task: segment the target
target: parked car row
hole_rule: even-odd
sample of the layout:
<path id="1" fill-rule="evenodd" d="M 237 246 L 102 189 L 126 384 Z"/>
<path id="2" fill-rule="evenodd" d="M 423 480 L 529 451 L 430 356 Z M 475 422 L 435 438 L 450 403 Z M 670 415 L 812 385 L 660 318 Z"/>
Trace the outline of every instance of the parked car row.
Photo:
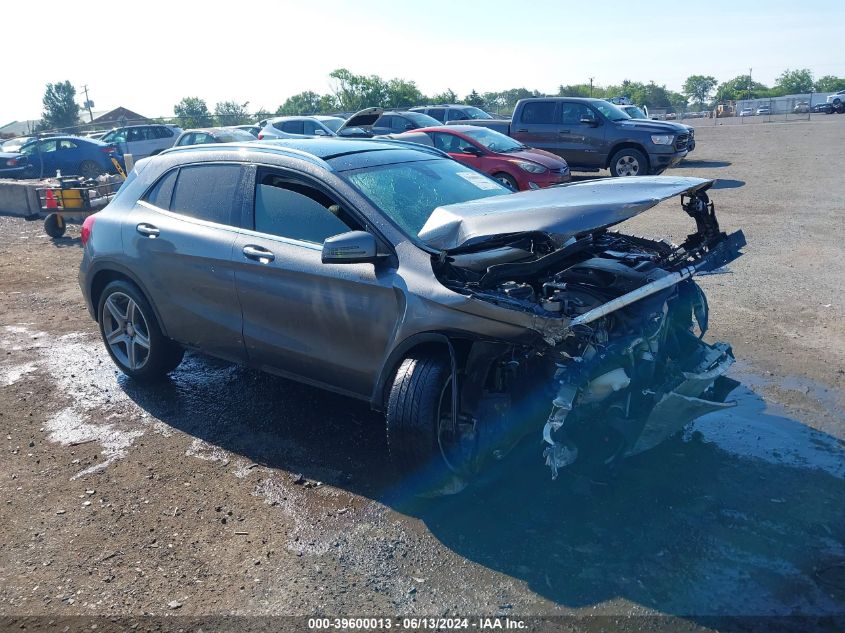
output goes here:
<path id="1" fill-rule="evenodd" d="M 633 176 L 660 173 L 675 164 L 695 148 L 694 128 L 682 124 L 648 119 L 646 114 L 632 105 L 617 106 L 602 99 L 549 97 L 525 99 L 518 102 L 511 120 L 496 119 L 478 107 L 456 104 L 425 105 L 405 110 L 389 110 L 379 107 L 366 108 L 346 118 L 335 116 L 281 116 L 262 120 L 258 124 L 185 130 L 170 124 L 133 125 L 114 129 L 104 134 L 100 140 L 80 139 L 84 143 L 102 143 L 104 156 L 131 154 L 135 160 L 155 155 L 173 146 L 318 137 L 368 138 L 389 136 L 396 139 L 431 146 L 517 190 L 537 188 L 568 181 L 571 169 L 586 171 L 609 169 L 612 176 Z M 33 162 L 9 155 L 4 168 L 15 173 L 33 173 Z M 73 170 L 88 176 L 101 169 L 112 170 L 108 165 L 80 161 Z M 46 167 L 39 151 L 39 174 L 54 173 L 53 163 Z"/>

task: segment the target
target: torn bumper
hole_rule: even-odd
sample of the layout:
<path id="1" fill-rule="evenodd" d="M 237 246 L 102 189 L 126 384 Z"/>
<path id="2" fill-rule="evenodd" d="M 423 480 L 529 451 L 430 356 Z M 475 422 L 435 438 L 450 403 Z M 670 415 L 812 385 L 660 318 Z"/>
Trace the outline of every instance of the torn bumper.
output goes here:
<path id="1" fill-rule="evenodd" d="M 706 399 L 702 397 L 713 387 L 715 382 L 727 371 L 734 361 L 730 347 L 724 343 L 717 343 L 709 348 L 704 360 L 695 370 L 683 373 L 684 379 L 675 389 L 663 395 L 650 414 L 638 439 L 626 454 L 631 455 L 651 449 L 678 432 L 695 419 L 703 415 L 735 406 L 735 401 L 721 402 L 716 399 Z"/>

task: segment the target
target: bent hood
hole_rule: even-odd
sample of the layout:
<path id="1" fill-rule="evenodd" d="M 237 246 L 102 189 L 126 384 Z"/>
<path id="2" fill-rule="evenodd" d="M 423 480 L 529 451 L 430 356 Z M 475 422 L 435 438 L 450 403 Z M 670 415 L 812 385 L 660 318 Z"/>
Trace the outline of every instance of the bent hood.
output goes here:
<path id="1" fill-rule="evenodd" d="M 620 223 L 641 213 L 669 198 L 709 188 L 714 180 L 688 177 L 645 176 L 641 177 L 594 180 L 480 199 L 436 208 L 418 234 L 419 238 L 431 247 L 446 251 L 474 245 L 501 235 L 534 231 L 544 232 L 564 241 L 577 234 L 608 227 Z"/>

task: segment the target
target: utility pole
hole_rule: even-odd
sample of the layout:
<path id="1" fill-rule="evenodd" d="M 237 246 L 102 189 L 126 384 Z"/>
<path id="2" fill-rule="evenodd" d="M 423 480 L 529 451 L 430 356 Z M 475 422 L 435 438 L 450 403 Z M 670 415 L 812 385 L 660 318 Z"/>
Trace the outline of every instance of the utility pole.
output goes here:
<path id="1" fill-rule="evenodd" d="M 594 78 L 592 77 L 589 78 L 590 84 L 590 96 L 592 99 L 593 95 L 593 82 Z"/>
<path id="2" fill-rule="evenodd" d="M 749 79 L 747 91 L 747 98 L 750 99 L 751 90 L 752 82 L 752 68 L 749 68 Z"/>
<path id="3" fill-rule="evenodd" d="M 88 86 L 84 84 L 83 89 L 85 96 L 85 105 L 88 110 L 90 122 L 93 123 L 93 115 L 91 107 L 91 102 L 88 95 Z"/>

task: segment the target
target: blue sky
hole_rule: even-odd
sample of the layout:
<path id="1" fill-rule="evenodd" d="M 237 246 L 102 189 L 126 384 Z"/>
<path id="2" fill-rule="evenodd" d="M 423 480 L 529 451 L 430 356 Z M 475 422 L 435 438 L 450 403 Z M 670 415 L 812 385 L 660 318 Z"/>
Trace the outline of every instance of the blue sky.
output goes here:
<path id="1" fill-rule="evenodd" d="M 44 83 L 68 79 L 78 87 L 88 83 L 97 110 L 122 105 L 147 116 L 166 116 L 183 96 L 202 96 L 210 106 L 221 100 L 249 101 L 251 110 L 263 107 L 274 110 L 290 95 L 305 90 L 328 92 L 330 71 L 343 66 L 356 73 L 413 79 L 429 95 L 450 88 L 461 94 L 518 87 L 554 92 L 558 85 L 593 80 L 602 86 L 627 79 L 657 82 L 677 91 L 689 74 L 709 74 L 724 81 L 752 69 L 754 78 L 770 85 L 784 68 L 810 68 L 817 77 L 828 74 L 845 76 L 845 3 L 769 0 L 765 3 L 684 1 L 622 3 L 465 1 L 340 0 L 218 3 L 146 1 L 139 5 L 91 0 L 84 5 L 60 1 L 40 3 L 36 16 L 29 2 L 5 0 L 0 5 L 0 31 L 10 26 L 20 59 L 2 69 L 4 91 L 0 98 L 0 123 L 40 116 Z M 56 33 L 53 46 L 45 45 L 45 38 L 24 35 L 34 19 Z"/>

